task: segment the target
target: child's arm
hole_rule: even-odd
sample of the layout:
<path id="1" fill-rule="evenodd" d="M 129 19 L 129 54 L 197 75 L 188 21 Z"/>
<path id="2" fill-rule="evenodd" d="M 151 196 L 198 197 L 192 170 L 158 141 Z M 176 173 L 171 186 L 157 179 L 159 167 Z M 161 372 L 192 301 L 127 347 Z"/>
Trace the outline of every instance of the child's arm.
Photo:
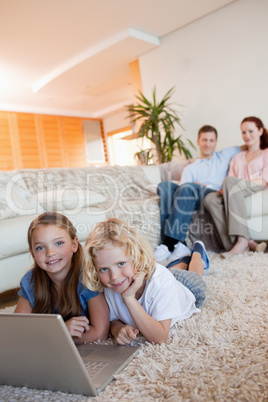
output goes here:
<path id="1" fill-rule="evenodd" d="M 127 345 L 131 343 L 131 342 L 135 340 L 139 332 L 139 330 L 130 326 L 131 325 L 125 325 L 122 321 L 118 320 L 115 320 L 111 322 L 111 332 L 114 337 L 116 342 L 121 345 Z"/>
<path id="2" fill-rule="evenodd" d="M 142 285 L 144 280 L 144 274 L 136 274 L 133 278 L 133 282 L 127 290 L 122 293 L 122 297 L 129 311 L 129 312 L 137 327 L 144 337 L 150 342 L 157 344 L 161 343 L 166 342 L 168 337 L 171 323 L 171 319 L 167 319 L 162 321 L 158 321 L 149 315 L 139 303 L 135 297 L 136 293 Z"/>
<path id="3" fill-rule="evenodd" d="M 89 330 L 89 322 L 87 318 L 88 317 L 82 316 L 80 317 L 74 317 L 71 319 L 65 322 L 66 325 L 69 332 L 72 337 L 77 337 L 78 340 L 86 330 Z M 22 296 L 20 296 L 18 303 L 15 309 L 14 313 L 32 313 L 33 309 L 29 301 Z"/>
<path id="4" fill-rule="evenodd" d="M 164 320 L 162 321 L 158 321 L 151 317 L 143 308 L 136 299 L 129 299 L 125 301 L 125 302 L 132 317 L 139 330 L 146 339 L 150 342 L 156 344 L 160 344 L 167 341 L 169 333 L 171 323 L 171 319 Z"/>
<path id="5" fill-rule="evenodd" d="M 31 314 L 33 310 L 31 305 L 29 301 L 22 296 L 20 296 L 18 303 L 15 309 L 14 313 L 22 313 Z"/>
<path id="6" fill-rule="evenodd" d="M 87 303 L 90 321 L 89 329 L 83 332 L 80 337 L 74 337 L 75 343 L 93 342 L 100 339 L 102 340 L 108 338 L 109 331 L 110 325 L 109 313 L 109 309 L 103 293 L 99 293 L 96 297 L 92 297 Z"/>
<path id="7" fill-rule="evenodd" d="M 71 336 L 72 336 L 75 343 L 81 343 L 82 341 L 83 334 L 89 331 L 90 327 L 88 318 L 85 316 L 76 316 L 78 317 L 73 317 L 65 322 L 65 324 Z"/>

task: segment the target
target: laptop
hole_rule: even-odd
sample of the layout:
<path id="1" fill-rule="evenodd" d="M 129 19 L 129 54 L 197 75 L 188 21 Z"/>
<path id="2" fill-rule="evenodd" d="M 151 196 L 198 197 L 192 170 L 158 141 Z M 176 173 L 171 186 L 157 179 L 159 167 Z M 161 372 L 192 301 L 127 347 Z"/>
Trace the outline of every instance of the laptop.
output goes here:
<path id="1" fill-rule="evenodd" d="M 138 352 L 139 346 L 131 346 L 88 344 L 75 345 L 61 316 L 52 314 L 16 314 L 0 314 L 0 384 L 39 389 L 44 389 L 91 396 L 96 396 L 111 382 L 115 374 L 120 372 Z"/>

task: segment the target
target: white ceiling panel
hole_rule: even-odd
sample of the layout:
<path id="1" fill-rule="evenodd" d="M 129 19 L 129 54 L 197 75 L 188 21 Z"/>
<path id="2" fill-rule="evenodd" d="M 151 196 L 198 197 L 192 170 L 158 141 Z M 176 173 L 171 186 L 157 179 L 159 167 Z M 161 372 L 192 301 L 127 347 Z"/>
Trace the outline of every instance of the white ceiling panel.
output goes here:
<path id="1" fill-rule="evenodd" d="M 160 46 L 162 37 L 230 3 L 235 0 L 136 0 L 135 2 L 127 0 L 0 0 L 0 110 L 30 111 L 43 113 L 50 112 L 89 116 L 99 116 L 107 110 L 114 110 L 122 104 L 130 102 L 131 94 L 129 63 L 156 46 Z"/>

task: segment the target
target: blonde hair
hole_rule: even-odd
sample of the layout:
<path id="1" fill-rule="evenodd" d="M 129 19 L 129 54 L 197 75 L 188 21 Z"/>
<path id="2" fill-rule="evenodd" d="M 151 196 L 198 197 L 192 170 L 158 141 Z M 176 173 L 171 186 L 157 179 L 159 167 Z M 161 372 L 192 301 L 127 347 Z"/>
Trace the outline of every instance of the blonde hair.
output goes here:
<path id="1" fill-rule="evenodd" d="M 85 286 L 94 291 L 103 291 L 104 286 L 100 280 L 94 263 L 97 251 L 103 250 L 108 242 L 112 242 L 116 246 L 125 247 L 128 255 L 132 260 L 135 268 L 135 273 L 145 273 L 145 279 L 150 278 L 155 269 L 155 260 L 152 249 L 145 239 L 137 233 L 135 229 L 126 222 L 115 218 L 110 218 L 105 221 L 96 224 L 87 239 L 85 247 L 85 263 L 82 272 L 83 272 L 82 279 Z"/>
<path id="2" fill-rule="evenodd" d="M 63 316 L 64 320 L 68 319 L 72 317 L 81 315 L 82 307 L 77 292 L 77 287 L 79 279 L 80 269 L 83 257 L 83 250 L 81 244 L 78 242 L 78 249 L 73 255 L 70 269 L 64 281 L 63 286 L 59 309 L 59 313 Z M 32 280 L 35 286 L 35 305 L 33 309 L 34 313 L 48 314 L 53 312 L 56 295 L 56 291 L 52 282 L 47 273 L 35 263 L 33 265 L 33 271 Z M 61 214 L 54 212 L 47 212 L 40 215 L 31 222 L 28 231 L 28 242 L 29 248 L 32 252 L 32 236 L 35 229 L 41 225 L 55 225 L 65 230 L 73 241 L 76 236 L 76 230 L 68 218 Z"/>

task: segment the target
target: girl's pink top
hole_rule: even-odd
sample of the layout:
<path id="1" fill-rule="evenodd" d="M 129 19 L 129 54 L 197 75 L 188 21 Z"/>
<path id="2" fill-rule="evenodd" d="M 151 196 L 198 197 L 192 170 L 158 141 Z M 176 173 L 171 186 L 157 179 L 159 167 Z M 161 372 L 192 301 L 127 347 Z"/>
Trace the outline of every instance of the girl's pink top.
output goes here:
<path id="1" fill-rule="evenodd" d="M 266 186 L 268 186 L 268 148 L 264 149 L 258 156 L 249 162 L 246 161 L 246 151 L 241 152 L 235 155 L 231 160 L 229 169 L 228 176 L 231 176 L 252 181 L 253 180 L 262 179 L 266 181 Z"/>

